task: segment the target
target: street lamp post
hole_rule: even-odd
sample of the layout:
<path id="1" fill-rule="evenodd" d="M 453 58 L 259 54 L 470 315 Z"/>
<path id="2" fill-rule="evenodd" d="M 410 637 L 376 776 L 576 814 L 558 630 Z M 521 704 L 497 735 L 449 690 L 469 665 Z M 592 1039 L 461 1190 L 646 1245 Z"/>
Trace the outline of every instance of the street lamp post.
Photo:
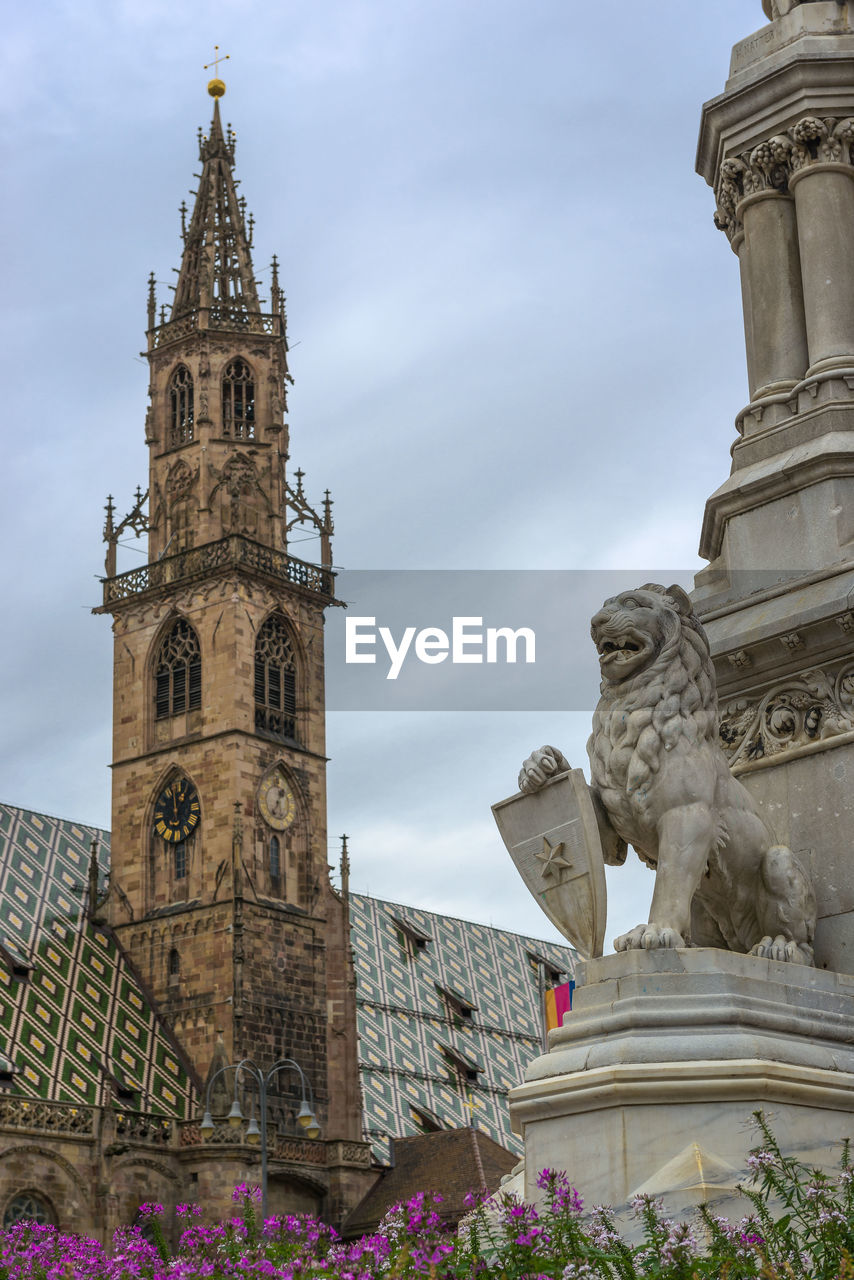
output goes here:
<path id="1" fill-rule="evenodd" d="M 237 1096 L 241 1073 L 248 1075 L 257 1090 L 259 1106 L 259 1121 L 255 1120 L 254 1105 L 245 1136 L 248 1143 L 255 1145 L 260 1141 L 261 1157 L 262 1217 L 267 1215 L 267 1090 L 272 1079 L 284 1070 L 297 1071 L 301 1082 L 301 1102 L 296 1120 L 310 1139 L 320 1136 L 320 1127 L 315 1114 L 311 1087 L 300 1065 L 291 1058 L 280 1059 L 264 1074 L 252 1059 L 246 1058 L 237 1063 L 224 1066 L 214 1073 L 207 1085 L 205 1111 L 200 1127 L 203 1138 L 207 1139 L 213 1134 L 215 1126 L 210 1109 L 211 1089 L 218 1077 L 230 1071 L 234 1071 L 234 1098 L 227 1120 L 232 1127 L 240 1125 L 244 1119 Z"/>

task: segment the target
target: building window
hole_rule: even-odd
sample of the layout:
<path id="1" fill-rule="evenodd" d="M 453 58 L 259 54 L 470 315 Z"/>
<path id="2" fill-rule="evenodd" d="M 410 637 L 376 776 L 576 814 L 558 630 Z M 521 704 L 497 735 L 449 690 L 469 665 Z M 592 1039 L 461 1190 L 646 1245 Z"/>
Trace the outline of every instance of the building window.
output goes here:
<path id="1" fill-rule="evenodd" d="M 430 935 L 426 934 L 410 921 L 394 915 L 391 920 L 395 928 L 395 935 L 401 954 L 401 959 L 406 962 L 415 960 L 432 940 Z"/>
<path id="2" fill-rule="evenodd" d="M 458 1028 L 465 1022 L 471 1023 L 473 1013 L 477 1007 L 458 993 L 450 989 L 436 984 L 437 992 L 443 999 L 449 1021 Z"/>
<path id="3" fill-rule="evenodd" d="M 281 739 L 296 740 L 296 663 L 293 648 L 285 621 L 274 614 L 263 624 L 256 641 L 254 672 L 255 729 Z"/>
<path id="4" fill-rule="evenodd" d="M 170 416 L 169 421 L 169 448 L 175 448 L 194 439 L 194 393 L 192 376 L 186 366 L 180 364 L 175 370 L 170 380 L 169 389 Z"/>
<path id="5" fill-rule="evenodd" d="M 464 1088 L 477 1083 L 478 1075 L 483 1072 L 483 1067 L 452 1047 L 442 1044 L 437 1045 L 444 1058 L 448 1079 L 453 1085 Z"/>
<path id="6" fill-rule="evenodd" d="M 425 1108 L 410 1104 L 410 1119 L 415 1126 L 418 1132 L 423 1134 L 441 1131 L 444 1127 L 438 1118 L 430 1111 Z"/>
<path id="7" fill-rule="evenodd" d="M 247 363 L 239 358 L 230 362 L 225 371 L 222 383 L 222 425 L 223 435 L 238 439 L 253 439 L 255 435 L 255 391 L 252 373 Z"/>
<path id="8" fill-rule="evenodd" d="M 280 842 L 278 836 L 274 835 L 270 838 L 269 849 L 269 862 L 271 880 L 278 881 L 281 875 L 281 863 Z"/>
<path id="9" fill-rule="evenodd" d="M 537 976 L 537 981 L 548 987 L 556 986 L 564 981 L 564 973 L 555 967 L 553 963 L 538 953 L 528 951 L 527 955 L 528 961 Z"/>
<path id="10" fill-rule="evenodd" d="M 183 619 L 179 617 L 161 644 L 155 671 L 156 688 L 155 692 L 156 716 L 158 720 L 201 708 L 201 659 L 198 638 L 192 627 Z"/>
<path id="11" fill-rule="evenodd" d="M 180 957 L 177 949 L 173 947 L 169 952 L 168 969 L 170 977 L 177 977 L 180 973 Z M 175 851 L 177 854 L 177 846 Z"/>
<path id="12" fill-rule="evenodd" d="M 187 851 L 186 842 L 183 841 L 173 846 L 173 861 L 174 879 L 179 880 L 186 878 L 187 874 Z"/>
<path id="13" fill-rule="evenodd" d="M 43 1197 L 32 1191 L 24 1191 L 16 1194 L 7 1204 L 3 1217 L 3 1227 L 8 1228 L 23 1222 L 32 1222 L 42 1225 L 51 1225 L 55 1223 L 55 1217 L 49 1204 Z"/>

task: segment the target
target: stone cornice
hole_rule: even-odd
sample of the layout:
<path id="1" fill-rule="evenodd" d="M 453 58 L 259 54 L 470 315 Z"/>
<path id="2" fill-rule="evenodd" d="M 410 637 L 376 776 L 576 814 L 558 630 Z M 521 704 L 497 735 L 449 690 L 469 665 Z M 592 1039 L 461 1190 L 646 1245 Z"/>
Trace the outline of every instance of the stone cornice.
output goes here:
<path id="1" fill-rule="evenodd" d="M 854 437 L 841 432 L 832 432 L 825 436 L 793 448 L 784 455 L 745 467 L 731 475 L 706 503 L 700 543 L 700 555 L 712 562 L 720 554 L 727 521 L 735 516 L 828 479 L 854 475 Z"/>
<path id="2" fill-rule="evenodd" d="M 671 1106 L 681 1102 L 736 1101 L 751 1103 L 760 1096 L 763 1102 L 816 1107 L 848 1113 L 854 1110 L 854 1077 L 846 1072 L 795 1065 L 764 1059 L 746 1058 L 722 1060 L 715 1058 L 691 1062 L 645 1063 L 607 1066 L 561 1075 L 519 1086 L 509 1095 L 512 1131 L 521 1135 L 525 1125 L 553 1114 L 584 1114 L 618 1105 Z"/>
<path id="3" fill-rule="evenodd" d="M 781 55 L 789 59 L 772 66 L 744 84 L 731 83 L 729 90 L 704 104 L 696 158 L 696 170 L 710 186 L 715 187 L 723 160 L 729 156 L 741 155 L 776 134 L 784 133 L 800 119 L 810 115 L 840 118 L 854 113 L 854 32 L 814 40 L 811 50 L 791 44 Z"/>

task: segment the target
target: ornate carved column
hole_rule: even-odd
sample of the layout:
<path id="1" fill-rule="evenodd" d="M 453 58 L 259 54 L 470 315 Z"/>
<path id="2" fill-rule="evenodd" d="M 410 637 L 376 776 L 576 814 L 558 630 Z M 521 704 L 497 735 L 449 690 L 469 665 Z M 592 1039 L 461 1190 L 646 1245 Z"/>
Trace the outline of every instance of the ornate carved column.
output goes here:
<path id="1" fill-rule="evenodd" d="M 791 390 L 803 377 L 809 362 L 795 208 L 787 186 L 793 142 L 785 135 L 777 135 L 738 158 L 726 159 L 720 167 L 717 224 L 728 233 L 740 263 L 748 374 L 751 401 Z"/>
<path id="2" fill-rule="evenodd" d="M 854 119 L 834 120 L 808 116 L 789 131 L 794 144 L 789 185 L 795 198 L 809 351 L 810 375 L 835 367 L 854 366 L 854 256 L 851 251 L 854 228 L 854 168 L 851 161 L 851 145 L 854 140 Z"/>
<path id="3" fill-rule="evenodd" d="M 725 90 L 704 106 L 697 166 L 718 197 L 717 220 L 740 257 L 751 401 L 737 416 L 731 473 L 707 500 L 700 551 L 711 563 L 696 579 L 693 600 L 709 637 L 721 704 L 721 742 L 779 839 L 811 864 L 817 895 L 816 964 L 854 974 L 854 867 L 849 850 L 854 808 L 854 646 L 854 252 L 854 6 L 830 0 L 764 0 L 771 22 L 735 45 Z"/>

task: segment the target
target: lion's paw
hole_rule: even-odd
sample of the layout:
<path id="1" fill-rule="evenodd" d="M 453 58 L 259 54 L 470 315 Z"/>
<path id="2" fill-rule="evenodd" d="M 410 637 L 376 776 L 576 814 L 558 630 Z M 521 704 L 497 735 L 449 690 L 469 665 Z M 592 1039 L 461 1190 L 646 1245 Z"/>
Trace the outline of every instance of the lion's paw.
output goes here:
<path id="1" fill-rule="evenodd" d="M 644 949 L 648 950 L 674 948 L 683 948 L 686 944 L 681 934 L 676 929 L 651 923 L 641 924 L 629 932 L 616 938 L 613 945 L 616 951 L 626 951 L 636 949 Z"/>
<path id="2" fill-rule="evenodd" d="M 551 746 L 545 746 L 534 752 L 524 761 L 518 777 L 518 787 L 521 792 L 530 794 L 540 789 L 548 780 L 571 767 L 561 751 Z"/>
<path id="3" fill-rule="evenodd" d="M 810 965 L 814 963 L 810 948 L 804 948 L 795 941 L 782 935 L 778 935 L 773 938 L 767 934 L 751 949 L 750 954 L 763 958 L 785 962 Z"/>

